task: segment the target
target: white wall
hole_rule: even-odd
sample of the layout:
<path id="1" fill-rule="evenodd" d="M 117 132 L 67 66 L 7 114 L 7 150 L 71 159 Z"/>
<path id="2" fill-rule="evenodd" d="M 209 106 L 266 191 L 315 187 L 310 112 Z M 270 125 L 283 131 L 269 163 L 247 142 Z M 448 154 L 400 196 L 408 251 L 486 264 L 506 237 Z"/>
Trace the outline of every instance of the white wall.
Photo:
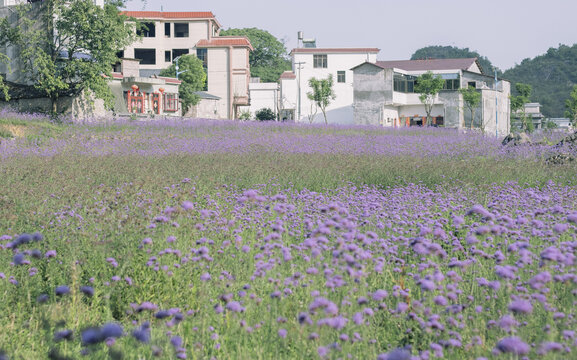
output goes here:
<path id="1" fill-rule="evenodd" d="M 293 52 L 293 70 L 297 77 L 298 82 L 299 72 L 297 63 L 304 62 L 300 71 L 301 95 L 301 118 L 296 121 L 308 122 L 308 116 L 311 112 L 311 103 L 307 97 L 307 93 L 312 91 L 308 84 L 309 79 L 314 77 L 318 79 L 322 79 L 327 78 L 329 74 L 332 74 L 334 83 L 333 87 L 336 97 L 327 108 L 328 122 L 335 124 L 353 124 L 353 73 L 350 69 L 366 61 L 372 62 L 376 62 L 376 53 L 334 53 L 324 52 L 320 48 L 318 54 L 327 54 L 327 68 L 313 68 L 313 53 L 305 53 Z M 345 83 L 337 83 L 337 71 L 345 71 Z M 314 123 L 320 123 L 325 121 L 319 108 Z M 283 90 L 283 97 L 286 97 L 288 101 L 293 100 L 288 96 L 287 91 Z M 298 100 L 296 100 L 297 106 L 294 116 L 298 116 Z"/>

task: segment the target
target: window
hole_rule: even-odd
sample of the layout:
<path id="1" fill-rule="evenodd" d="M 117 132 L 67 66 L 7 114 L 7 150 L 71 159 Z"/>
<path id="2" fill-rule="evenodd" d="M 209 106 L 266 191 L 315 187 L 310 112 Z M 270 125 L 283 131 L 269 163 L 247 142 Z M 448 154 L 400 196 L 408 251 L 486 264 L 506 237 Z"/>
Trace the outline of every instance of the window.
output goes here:
<path id="1" fill-rule="evenodd" d="M 136 59 L 141 59 L 140 64 L 143 65 L 155 65 L 156 63 L 156 50 L 154 49 L 134 49 L 134 55 Z"/>
<path id="2" fill-rule="evenodd" d="M 446 79 L 445 82 L 443 89 L 444 90 L 458 90 L 460 86 L 460 82 L 459 79 Z"/>
<path id="3" fill-rule="evenodd" d="M 165 51 L 165 62 L 171 62 L 171 60 L 172 62 L 171 51 Z"/>
<path id="4" fill-rule="evenodd" d="M 324 55 L 313 55 L 313 67 L 316 68 L 327 68 L 327 56 L 326 54 Z"/>
<path id="5" fill-rule="evenodd" d="M 124 58 L 124 51 L 122 50 L 117 52 L 116 53 L 116 57 L 120 59 L 123 58 Z"/>
<path id="6" fill-rule="evenodd" d="M 178 111 L 178 94 L 174 93 L 165 93 L 164 96 L 164 107 L 163 105 L 164 111 Z"/>
<path id="7" fill-rule="evenodd" d="M 337 82 L 340 83 L 345 83 L 346 81 L 346 75 L 345 71 L 337 71 Z"/>
<path id="8" fill-rule="evenodd" d="M 173 49 L 172 52 L 172 58 L 175 59 L 179 56 L 188 54 L 189 52 L 189 50 L 187 49 Z"/>
<path id="9" fill-rule="evenodd" d="M 408 75 L 401 74 L 395 73 L 394 76 L 394 91 L 398 92 L 409 93 L 414 93 L 414 89 L 416 82 L 416 77 Z"/>
<path id="10" fill-rule="evenodd" d="M 164 25 L 165 37 L 170 37 L 171 35 L 171 24 L 169 23 L 165 23 Z"/>
<path id="11" fill-rule="evenodd" d="M 206 71 L 207 67 L 207 63 L 208 59 L 207 54 L 207 50 L 206 48 L 196 49 L 196 54 L 197 58 L 201 60 L 203 62 L 203 66 L 205 69 Z"/>
<path id="12" fill-rule="evenodd" d="M 143 22 L 142 24 L 141 22 L 141 27 L 137 30 L 137 34 L 138 36 L 149 37 L 155 37 L 155 23 L 153 22 Z"/>
<path id="13" fill-rule="evenodd" d="M 476 82 L 474 81 L 469 81 L 468 83 L 468 87 L 476 88 Z"/>
<path id="14" fill-rule="evenodd" d="M 180 38 L 185 37 L 189 37 L 189 24 L 187 23 L 174 23 L 174 31 L 175 37 Z"/>

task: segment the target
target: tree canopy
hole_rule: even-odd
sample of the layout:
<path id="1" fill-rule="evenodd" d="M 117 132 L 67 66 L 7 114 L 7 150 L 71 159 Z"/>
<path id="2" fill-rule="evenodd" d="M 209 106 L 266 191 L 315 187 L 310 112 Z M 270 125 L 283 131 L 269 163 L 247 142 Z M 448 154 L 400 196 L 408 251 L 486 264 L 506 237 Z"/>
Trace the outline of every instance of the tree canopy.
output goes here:
<path id="1" fill-rule="evenodd" d="M 113 96 L 107 84 L 107 77 L 111 75 L 112 66 L 117 60 L 117 53 L 135 40 L 134 28 L 119 11 L 122 1 L 109 1 L 102 7 L 96 5 L 90 0 L 66 1 L 62 0 L 45 0 L 41 6 L 41 16 L 33 16 L 29 7 L 23 5 L 19 7 L 20 21 L 10 29 L 11 37 L 5 41 L 7 45 L 17 46 L 20 50 L 20 61 L 27 80 L 53 101 L 53 112 L 57 112 L 57 99 L 63 94 L 89 89 L 109 107 L 113 106 Z"/>
<path id="2" fill-rule="evenodd" d="M 517 95 L 511 96 L 510 100 L 510 104 L 512 115 L 513 116 L 517 113 L 521 121 L 521 130 L 525 131 L 532 132 L 534 128 L 532 120 L 525 112 L 525 104 L 529 103 L 532 91 L 532 86 L 528 84 L 520 83 L 516 83 L 515 88 Z"/>
<path id="3" fill-rule="evenodd" d="M 250 41 L 254 49 L 249 56 L 250 69 L 252 77 L 259 77 L 262 82 L 274 82 L 278 81 L 281 74 L 285 71 L 291 69 L 291 65 L 290 61 L 287 57 L 287 51 L 284 44 L 267 31 L 255 28 L 244 28 L 240 29 L 233 29 L 221 30 L 220 36 L 246 36 Z"/>
<path id="4" fill-rule="evenodd" d="M 416 80 L 415 87 L 415 92 L 419 94 L 419 98 L 421 102 L 425 105 L 425 110 L 427 117 L 427 125 L 431 125 L 431 113 L 434 103 L 434 99 L 436 95 L 439 91 L 443 89 L 444 84 L 444 80 L 440 76 L 436 76 L 430 71 L 429 71 L 419 76 Z"/>
<path id="5" fill-rule="evenodd" d="M 313 91 L 307 93 L 308 99 L 315 103 L 318 108 L 320 108 L 324 116 L 325 124 L 328 124 L 328 121 L 326 113 L 326 107 L 330 104 L 331 100 L 336 98 L 333 87 L 333 77 L 331 73 L 326 79 L 317 79 L 313 77 L 309 79 L 309 85 Z"/>
<path id="6" fill-rule="evenodd" d="M 574 86 L 570 94 L 568 99 L 566 101 L 566 105 L 567 111 L 566 109 L 565 115 L 571 119 L 573 126 L 577 126 L 577 85 L 574 85 Z"/>
<path id="7" fill-rule="evenodd" d="M 557 48 L 551 48 L 544 54 L 531 59 L 524 59 L 521 63 L 510 69 L 504 72 L 503 77 L 512 83 L 523 83 L 531 85 L 533 90 L 531 100 L 541 104 L 541 112 L 547 117 L 563 117 L 566 109 L 565 104 L 574 85 L 577 84 L 577 44 L 571 46 L 561 45 Z M 517 94 L 516 90 L 512 92 Z"/>
<path id="8" fill-rule="evenodd" d="M 459 48 L 451 46 L 428 46 L 417 50 L 411 57 L 411 60 L 426 59 L 436 59 L 459 58 L 477 58 L 485 74 L 490 75 L 494 72 L 494 66 L 488 58 L 479 54 L 477 51 L 473 51 L 468 48 Z M 502 72 L 497 68 L 498 76 Z"/>
<path id="9" fill-rule="evenodd" d="M 179 96 L 183 109 L 183 113 L 186 113 L 190 107 L 198 104 L 200 100 L 200 96 L 194 93 L 204 89 L 207 77 L 203 67 L 203 62 L 194 55 L 183 55 L 178 59 L 179 71 L 179 75 L 178 77 L 182 82 L 179 88 Z M 176 77 L 176 65 L 174 62 L 169 68 L 163 69 L 160 73 L 161 76 Z"/>

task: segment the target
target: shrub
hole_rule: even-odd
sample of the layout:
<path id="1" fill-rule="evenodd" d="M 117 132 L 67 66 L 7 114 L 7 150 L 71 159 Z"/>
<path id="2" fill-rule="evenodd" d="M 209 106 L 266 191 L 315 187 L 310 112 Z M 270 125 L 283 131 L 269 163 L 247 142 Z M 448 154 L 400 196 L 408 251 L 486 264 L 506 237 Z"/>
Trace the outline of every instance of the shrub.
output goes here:
<path id="1" fill-rule="evenodd" d="M 264 121 L 275 120 L 276 118 L 276 114 L 269 108 L 264 108 L 259 110 L 255 113 L 255 115 L 257 120 Z"/>

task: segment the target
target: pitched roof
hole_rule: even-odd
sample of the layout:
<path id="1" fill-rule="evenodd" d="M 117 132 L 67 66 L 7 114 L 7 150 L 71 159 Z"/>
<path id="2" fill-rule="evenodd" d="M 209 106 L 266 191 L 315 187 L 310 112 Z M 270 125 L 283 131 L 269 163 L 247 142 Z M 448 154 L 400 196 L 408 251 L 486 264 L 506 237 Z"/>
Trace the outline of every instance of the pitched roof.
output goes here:
<path id="1" fill-rule="evenodd" d="M 212 12 L 171 12 L 149 11 L 121 11 L 122 14 L 127 16 L 136 18 L 157 19 L 208 19 L 214 19 L 214 16 Z"/>
<path id="2" fill-rule="evenodd" d="M 461 58 L 459 59 L 437 59 L 415 60 L 384 61 L 377 61 L 374 65 L 385 69 L 396 68 L 408 71 L 417 71 L 440 70 L 468 70 L 471 66 L 477 62 L 477 58 Z M 477 64 L 480 70 L 482 68 Z"/>
<path id="3" fill-rule="evenodd" d="M 280 79 L 296 79 L 296 74 L 295 74 L 291 71 L 285 71 L 280 75 Z"/>
<path id="4" fill-rule="evenodd" d="M 377 53 L 381 50 L 377 48 L 296 48 L 291 51 L 291 53 L 313 53 L 318 54 L 339 53 Z"/>
<path id="5" fill-rule="evenodd" d="M 203 39 L 199 40 L 196 46 L 197 48 L 216 47 L 226 47 L 230 46 L 239 47 L 247 47 L 251 50 L 254 50 L 248 38 L 244 37 L 232 36 L 220 36 L 216 37 L 209 39 L 211 40 Z"/>

